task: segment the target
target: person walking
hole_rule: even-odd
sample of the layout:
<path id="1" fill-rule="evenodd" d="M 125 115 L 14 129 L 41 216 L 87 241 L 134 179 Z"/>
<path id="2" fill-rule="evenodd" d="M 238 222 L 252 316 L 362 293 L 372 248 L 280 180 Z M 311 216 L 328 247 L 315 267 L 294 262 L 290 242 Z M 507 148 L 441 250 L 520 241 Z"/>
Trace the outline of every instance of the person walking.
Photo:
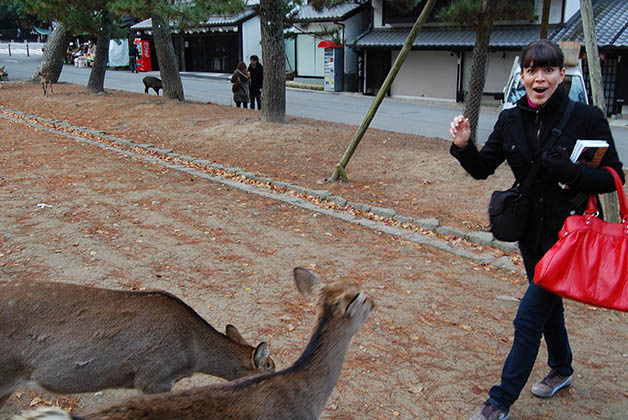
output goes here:
<path id="1" fill-rule="evenodd" d="M 250 76 L 247 70 L 246 64 L 244 62 L 240 61 L 231 78 L 233 97 L 235 104 L 239 108 L 242 104 L 244 108 L 248 108 L 249 96 L 249 84 Z"/>
<path id="2" fill-rule="evenodd" d="M 139 56 L 139 52 L 135 44 L 136 43 L 132 43 L 130 48 L 129 49 L 129 61 L 130 69 L 132 73 L 138 73 L 137 66 L 137 59 Z"/>
<path id="3" fill-rule="evenodd" d="M 610 165 L 625 180 L 607 120 L 598 108 L 578 102 L 573 104 L 573 110 L 561 135 L 550 150 L 543 149 L 571 103 L 566 89 L 562 84 L 565 73 L 563 52 L 554 42 L 539 39 L 524 47 L 521 53 L 521 78 L 527 93 L 517 103 L 516 107 L 503 111 L 499 116 L 493 131 L 480 151 L 469 141 L 470 131 L 469 121 L 461 115 L 455 117 L 449 126 L 452 139 L 450 151 L 468 173 L 476 179 L 484 179 L 493 174 L 500 164 L 507 160 L 517 182 L 521 183 L 526 177 L 534 160 L 541 159 L 541 168 L 528 193 L 528 198 L 532 204 L 525 231 L 518 243 L 523 260 L 529 285 L 521 300 L 514 321 L 514 341 L 503 367 L 500 384 L 489 389 L 489 397 L 469 420 L 507 420 L 510 415 L 510 408 L 518 398 L 528 379 L 535 363 L 543 335 L 547 345 L 549 373 L 531 387 L 531 391 L 536 397 L 549 398 L 573 382 L 572 354 L 564 319 L 563 302 L 561 298 L 535 285 L 533 278 L 536 264 L 558 239 L 558 233 L 568 215 L 585 213 L 587 194 L 612 192 L 616 189 L 612 175 L 601 167 Z M 598 169 L 569 161 L 569 156 L 577 139 L 603 139 L 610 145 Z M 566 184 L 566 189 L 562 188 L 559 183 Z"/>
<path id="4" fill-rule="evenodd" d="M 263 67 L 261 63 L 259 63 L 259 59 L 257 55 L 250 55 L 250 63 L 248 67 L 248 71 L 250 74 L 250 97 L 251 109 L 255 109 L 255 102 L 257 102 L 257 109 L 261 111 L 261 100 L 263 84 Z"/>

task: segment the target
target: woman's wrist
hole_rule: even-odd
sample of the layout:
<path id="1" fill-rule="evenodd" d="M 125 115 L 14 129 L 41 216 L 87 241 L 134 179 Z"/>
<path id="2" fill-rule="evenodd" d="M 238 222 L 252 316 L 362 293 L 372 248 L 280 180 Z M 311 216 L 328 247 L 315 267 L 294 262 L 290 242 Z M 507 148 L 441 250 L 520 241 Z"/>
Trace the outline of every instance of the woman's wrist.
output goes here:
<path id="1" fill-rule="evenodd" d="M 468 150 L 471 144 L 468 140 L 467 142 L 461 145 L 455 142 L 453 142 L 453 144 L 454 148 L 458 151 L 463 151 Z"/>

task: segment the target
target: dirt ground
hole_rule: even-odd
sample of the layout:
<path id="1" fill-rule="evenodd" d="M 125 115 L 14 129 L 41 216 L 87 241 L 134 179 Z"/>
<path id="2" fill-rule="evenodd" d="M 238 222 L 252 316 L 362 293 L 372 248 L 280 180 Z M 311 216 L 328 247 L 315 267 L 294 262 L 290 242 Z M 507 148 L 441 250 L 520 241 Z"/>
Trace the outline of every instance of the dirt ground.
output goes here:
<path id="1" fill-rule="evenodd" d="M 266 340 L 279 370 L 292 364 L 305 346 L 315 317 L 311 303 L 299 297 L 289 276 L 297 264 L 311 268 L 324 279 L 345 279 L 362 284 L 374 297 L 378 307 L 352 341 L 340 379 L 322 414 L 324 419 L 467 419 L 485 398 L 487 389 L 496 382 L 512 340 L 512 320 L 527 281 L 519 274 L 498 269 L 270 199 L 254 195 L 139 159 L 88 145 L 18 122 L 0 118 L 0 275 L 3 280 L 37 279 L 125 289 L 162 288 L 178 295 L 218 329 L 232 322 L 252 344 Z M 199 103 L 176 103 L 152 96 L 116 91 L 103 95 L 88 95 L 83 87 L 61 83 L 47 99 L 36 84 L 5 83 L 0 93 L 1 106 L 102 131 L 113 136 L 155 146 L 314 189 L 326 189 L 349 200 L 390 208 L 411 218 L 439 218 L 442 224 L 474 231 L 486 228 L 486 206 L 491 192 L 513 182 L 506 167 L 488 181 L 474 181 L 450 158 L 446 141 L 370 129 L 347 168 L 351 183 L 326 183 L 357 127 L 290 117 L 285 125 L 262 123 L 256 111 Z M 512 410 L 512 419 L 628 419 L 628 330 L 627 315 L 566 302 L 566 318 L 575 355 L 575 385 L 548 401 L 534 398 L 527 387 Z M 57 396 L 21 388 L 0 411 L 1 420 L 31 405 L 53 402 L 76 411 L 135 393 L 119 390 L 68 396 Z M 180 381 L 177 389 L 220 380 L 203 375 Z M 531 381 L 545 374 L 546 351 L 543 344 Z"/>

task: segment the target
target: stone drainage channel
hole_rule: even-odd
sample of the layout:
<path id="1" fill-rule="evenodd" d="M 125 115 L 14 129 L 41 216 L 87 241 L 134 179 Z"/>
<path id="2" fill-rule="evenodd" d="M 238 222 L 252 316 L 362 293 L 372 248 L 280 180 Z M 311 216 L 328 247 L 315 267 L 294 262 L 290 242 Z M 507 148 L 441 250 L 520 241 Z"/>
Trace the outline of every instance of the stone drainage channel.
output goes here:
<path id="1" fill-rule="evenodd" d="M 289 183 L 277 181 L 237 168 L 231 168 L 212 162 L 177 153 L 170 149 L 159 149 L 150 144 L 142 144 L 108 135 L 102 131 L 75 126 L 63 121 L 45 118 L 0 106 L 0 116 L 8 120 L 18 122 L 75 140 L 189 174 L 196 177 L 223 184 L 249 193 L 279 201 L 397 237 L 413 243 L 431 247 L 465 258 L 479 264 L 488 264 L 507 270 L 524 274 L 523 267 L 513 264 L 513 255 L 501 255 L 494 249 L 487 252 L 481 247 L 491 247 L 508 254 L 518 255 L 519 250 L 515 243 L 508 243 L 495 240 L 490 232 L 467 232 L 453 227 L 441 226 L 438 219 L 414 219 L 398 214 L 392 209 L 370 206 L 366 204 L 348 201 L 325 190 L 313 190 Z M 463 240 L 461 244 L 457 237 Z"/>

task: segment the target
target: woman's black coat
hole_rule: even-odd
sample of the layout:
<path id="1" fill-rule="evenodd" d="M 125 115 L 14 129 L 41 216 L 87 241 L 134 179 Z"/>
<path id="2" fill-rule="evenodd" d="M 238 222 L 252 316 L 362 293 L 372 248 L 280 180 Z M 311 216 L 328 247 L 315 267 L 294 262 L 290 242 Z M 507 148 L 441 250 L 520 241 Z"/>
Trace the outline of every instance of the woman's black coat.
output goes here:
<path id="1" fill-rule="evenodd" d="M 586 208 L 586 195 L 590 193 L 606 193 L 616 190 L 612 175 L 600 167 L 609 166 L 616 170 L 624 182 L 624 176 L 608 123 L 602 112 L 596 107 L 577 102 L 562 135 L 554 144 L 565 147 L 570 155 L 577 139 L 605 140 L 610 144 L 599 168 L 593 168 L 582 165 L 579 175 L 574 182 L 570 183 L 568 189 L 561 189 L 556 179 L 552 179 L 543 166 L 529 194 L 533 205 L 533 210 L 529 217 L 526 233 L 519 244 L 525 259 L 526 253 L 540 257 L 558 240 L 558 233 L 566 217 L 572 214 L 582 214 Z M 451 153 L 471 176 L 477 179 L 486 179 L 506 159 L 517 181 L 523 183 L 534 161 L 540 154 L 537 145 L 537 134 L 540 140 L 541 149 L 550 136 L 552 129 L 557 126 L 568 104 L 568 97 L 561 84 L 552 97 L 541 108 L 533 109 L 528 107 L 526 95 L 519 101 L 516 107 L 502 111 L 489 138 L 480 151 L 472 144 L 464 148 L 459 148 L 452 144 Z M 527 261 L 526 268 L 531 263 L 536 265 L 536 261 Z"/>

